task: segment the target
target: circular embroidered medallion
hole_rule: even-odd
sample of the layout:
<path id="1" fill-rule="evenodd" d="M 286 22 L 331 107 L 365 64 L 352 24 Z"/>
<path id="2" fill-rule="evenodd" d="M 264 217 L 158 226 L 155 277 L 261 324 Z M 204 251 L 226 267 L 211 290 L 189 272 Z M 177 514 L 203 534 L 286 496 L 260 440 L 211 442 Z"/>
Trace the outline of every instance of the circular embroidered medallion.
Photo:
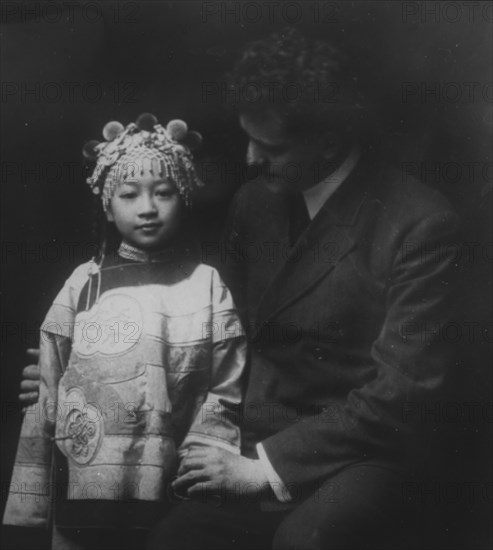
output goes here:
<path id="1" fill-rule="evenodd" d="M 88 311 L 82 311 L 77 314 L 76 321 L 74 325 L 73 351 L 80 357 L 85 358 L 93 356 L 97 354 L 105 356 L 114 356 L 124 354 L 137 345 L 141 337 L 144 323 L 144 318 L 141 304 L 131 295 L 115 291 L 104 293 L 99 302 L 92 306 Z"/>
<path id="2" fill-rule="evenodd" d="M 77 388 L 72 388 L 67 395 L 67 402 L 71 405 L 64 423 L 62 441 L 64 450 L 67 455 L 76 462 L 80 464 L 87 464 L 95 457 L 99 449 L 103 435 L 103 423 L 102 414 L 98 407 L 87 403 L 84 395 L 81 390 Z"/>

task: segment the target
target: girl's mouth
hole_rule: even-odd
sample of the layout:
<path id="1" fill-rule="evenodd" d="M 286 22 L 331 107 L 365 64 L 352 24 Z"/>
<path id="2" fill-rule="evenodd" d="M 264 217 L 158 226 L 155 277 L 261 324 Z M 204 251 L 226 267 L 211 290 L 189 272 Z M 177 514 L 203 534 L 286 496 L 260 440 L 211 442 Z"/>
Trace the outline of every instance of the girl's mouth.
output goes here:
<path id="1" fill-rule="evenodd" d="M 151 231 L 157 229 L 161 227 L 161 224 L 156 222 L 150 222 L 137 226 L 138 231 L 139 230 L 146 231 Z"/>

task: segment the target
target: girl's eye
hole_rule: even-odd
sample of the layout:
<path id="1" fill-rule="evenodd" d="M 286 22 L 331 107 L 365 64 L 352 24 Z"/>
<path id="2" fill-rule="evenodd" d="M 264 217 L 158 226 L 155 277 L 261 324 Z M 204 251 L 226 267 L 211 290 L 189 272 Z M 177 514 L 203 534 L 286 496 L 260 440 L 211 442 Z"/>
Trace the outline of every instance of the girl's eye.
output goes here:
<path id="1" fill-rule="evenodd" d="M 136 197 L 136 193 L 132 192 L 124 192 L 119 195 L 121 199 L 122 198 L 127 199 L 131 199 Z"/>
<path id="2" fill-rule="evenodd" d="M 174 196 L 176 192 L 173 190 L 157 190 L 156 193 L 157 196 L 166 198 L 170 198 Z"/>

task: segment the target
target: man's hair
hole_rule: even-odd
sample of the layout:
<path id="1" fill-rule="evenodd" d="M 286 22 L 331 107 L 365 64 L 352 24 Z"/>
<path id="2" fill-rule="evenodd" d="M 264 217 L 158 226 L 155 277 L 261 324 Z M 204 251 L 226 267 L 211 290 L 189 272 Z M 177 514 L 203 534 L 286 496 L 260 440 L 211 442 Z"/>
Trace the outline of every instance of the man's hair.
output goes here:
<path id="1" fill-rule="evenodd" d="M 296 131 L 307 129 L 314 131 L 332 129 L 351 130 L 362 116 L 364 111 L 363 98 L 358 89 L 359 81 L 357 75 L 352 74 L 350 60 L 341 50 L 324 41 L 310 39 L 294 28 L 288 28 L 262 39 L 247 44 L 231 72 L 227 76 L 228 100 L 242 112 L 259 112 L 272 108 L 278 111 L 285 120 L 288 130 Z"/>

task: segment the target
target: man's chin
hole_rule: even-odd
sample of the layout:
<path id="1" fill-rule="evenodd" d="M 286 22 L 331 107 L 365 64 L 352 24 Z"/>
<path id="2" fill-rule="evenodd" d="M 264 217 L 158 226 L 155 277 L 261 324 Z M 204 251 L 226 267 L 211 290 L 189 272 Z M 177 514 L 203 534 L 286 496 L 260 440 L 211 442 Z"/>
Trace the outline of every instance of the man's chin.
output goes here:
<path id="1" fill-rule="evenodd" d="M 271 192 L 276 194 L 283 193 L 287 193 L 292 192 L 293 188 L 293 184 L 286 182 L 285 178 L 277 177 L 265 177 L 263 181 L 263 185 Z"/>

